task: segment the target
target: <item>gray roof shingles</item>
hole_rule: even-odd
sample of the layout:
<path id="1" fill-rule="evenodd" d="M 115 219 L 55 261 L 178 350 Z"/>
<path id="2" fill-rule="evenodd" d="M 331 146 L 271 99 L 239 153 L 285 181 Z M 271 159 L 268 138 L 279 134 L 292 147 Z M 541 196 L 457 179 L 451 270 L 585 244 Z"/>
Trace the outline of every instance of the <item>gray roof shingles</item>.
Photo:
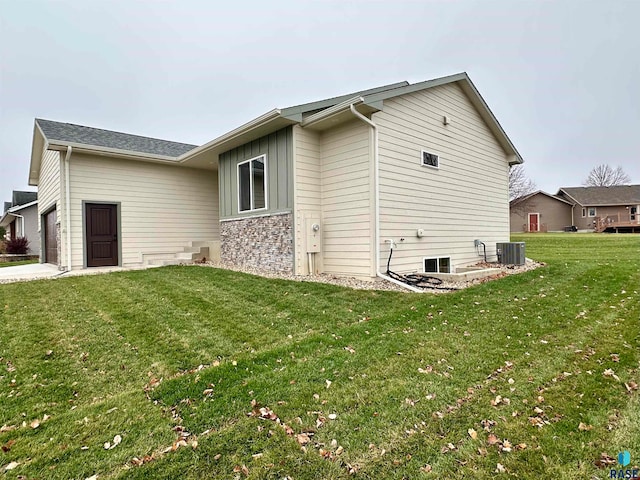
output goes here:
<path id="1" fill-rule="evenodd" d="M 41 119 L 36 119 L 37 123 L 46 137 L 49 141 L 56 140 L 67 143 L 74 143 L 122 150 L 141 153 L 171 157 L 177 157 L 197 147 L 193 145 L 158 139 L 128 134 L 84 126 Z"/>
<path id="2" fill-rule="evenodd" d="M 629 205 L 640 204 L 640 184 L 636 185 L 627 185 L 604 187 L 561 187 L 557 195 L 561 195 L 563 191 L 570 196 L 583 206 Z"/>

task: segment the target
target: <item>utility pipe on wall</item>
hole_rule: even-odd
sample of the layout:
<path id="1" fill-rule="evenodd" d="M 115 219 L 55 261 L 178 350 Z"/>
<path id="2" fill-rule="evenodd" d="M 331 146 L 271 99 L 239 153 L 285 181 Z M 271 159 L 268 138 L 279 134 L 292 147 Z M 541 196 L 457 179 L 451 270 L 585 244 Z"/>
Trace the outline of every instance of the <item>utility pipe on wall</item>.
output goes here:
<path id="1" fill-rule="evenodd" d="M 67 256 L 67 260 L 66 271 L 71 271 L 72 267 L 71 260 L 71 217 L 70 194 L 70 159 L 72 151 L 72 147 L 68 145 L 65 160 L 65 190 L 66 230 Z"/>
<path id="2" fill-rule="evenodd" d="M 379 157 L 378 134 L 378 127 L 374 122 L 356 110 L 354 104 L 350 104 L 350 109 L 353 115 L 370 126 L 373 131 L 373 137 L 374 147 L 373 151 L 374 163 L 374 191 L 375 213 L 375 257 L 376 275 L 381 278 L 415 292 L 422 292 L 424 291 L 394 279 L 384 274 L 380 270 L 380 207 L 379 184 Z"/>

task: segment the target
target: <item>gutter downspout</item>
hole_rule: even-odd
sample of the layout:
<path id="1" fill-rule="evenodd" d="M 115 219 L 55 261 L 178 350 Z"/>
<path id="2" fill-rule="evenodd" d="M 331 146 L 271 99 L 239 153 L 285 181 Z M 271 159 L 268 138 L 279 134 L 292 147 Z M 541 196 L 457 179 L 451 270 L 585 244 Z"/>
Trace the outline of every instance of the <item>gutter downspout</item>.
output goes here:
<path id="1" fill-rule="evenodd" d="M 374 188 L 375 210 L 375 257 L 376 273 L 377 277 L 381 278 L 414 292 L 421 293 L 424 291 L 417 288 L 399 281 L 388 276 L 380 271 L 380 228 L 379 230 L 380 220 L 379 175 L 379 156 L 378 133 L 378 127 L 374 122 L 356 110 L 354 104 L 350 104 L 350 109 L 353 115 L 370 126 L 373 130 L 374 154 Z"/>
<path id="2" fill-rule="evenodd" d="M 64 163 L 65 163 L 65 193 L 66 227 L 67 258 L 66 272 L 71 271 L 71 217 L 70 194 L 70 159 L 72 151 L 72 147 L 67 145 L 67 151 Z"/>

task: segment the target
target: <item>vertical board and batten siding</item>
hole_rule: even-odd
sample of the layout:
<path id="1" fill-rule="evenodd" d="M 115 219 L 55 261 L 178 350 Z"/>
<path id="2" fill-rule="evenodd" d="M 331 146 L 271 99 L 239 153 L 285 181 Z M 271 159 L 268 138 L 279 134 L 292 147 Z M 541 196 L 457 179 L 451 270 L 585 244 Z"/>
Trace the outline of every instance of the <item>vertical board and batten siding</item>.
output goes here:
<path id="1" fill-rule="evenodd" d="M 300 275 L 309 275 L 309 269 L 306 251 L 306 220 L 311 216 L 321 218 L 322 206 L 321 172 L 320 163 L 320 133 L 305 129 L 295 125 L 292 130 L 293 136 L 293 146 L 295 194 L 294 202 L 295 210 L 294 220 L 295 236 L 295 274 Z M 322 254 L 318 253 L 315 258 L 321 270 Z"/>
<path id="2" fill-rule="evenodd" d="M 385 100 L 383 111 L 374 114 L 373 119 L 379 127 L 381 262 L 385 265 L 389 251 L 384 239 L 394 239 L 397 243 L 390 270 L 401 272 L 423 271 L 423 257 L 451 257 L 451 268 L 475 263 L 481 259 L 476 252 L 473 239 L 479 239 L 487 245 L 489 260 L 495 260 L 496 242 L 509 242 L 508 160 L 506 154 L 475 108 L 457 84 L 449 84 Z M 421 150 L 439 155 L 439 169 L 421 166 Z M 425 237 L 417 238 L 416 229 L 424 229 Z M 442 119 L 446 114 L 451 123 L 445 126 Z"/>
<path id="3" fill-rule="evenodd" d="M 293 204 L 292 166 L 293 162 L 292 143 L 292 128 L 288 127 L 233 149 L 220 155 L 219 164 L 220 218 L 224 219 L 291 211 Z M 268 202 L 266 210 L 239 213 L 238 208 L 238 191 L 237 164 L 264 154 L 266 155 L 267 187 Z"/>
<path id="4" fill-rule="evenodd" d="M 146 255 L 173 254 L 182 251 L 189 241 L 219 241 L 218 184 L 216 171 L 202 170 L 152 163 L 115 159 L 99 156 L 72 154 L 70 166 L 72 248 L 72 268 L 83 268 L 85 244 L 83 229 L 83 202 L 112 203 L 120 205 L 120 254 L 123 266 L 142 264 Z"/>
<path id="5" fill-rule="evenodd" d="M 373 261 L 371 237 L 373 233 L 372 214 L 373 200 L 370 153 L 370 128 L 362 122 L 356 120 L 322 132 L 320 136 L 320 159 L 323 239 L 322 258 L 323 271 L 327 273 L 367 278 L 375 275 L 375 266 Z"/>

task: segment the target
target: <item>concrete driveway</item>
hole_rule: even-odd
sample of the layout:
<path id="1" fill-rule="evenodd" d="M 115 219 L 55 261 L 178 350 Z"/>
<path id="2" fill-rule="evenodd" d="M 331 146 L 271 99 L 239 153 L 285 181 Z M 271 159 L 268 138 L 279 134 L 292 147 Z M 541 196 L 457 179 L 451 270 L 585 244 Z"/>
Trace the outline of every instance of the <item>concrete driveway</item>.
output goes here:
<path id="1" fill-rule="evenodd" d="M 0 268 L 0 282 L 5 283 L 13 281 L 30 280 L 53 277 L 63 273 L 59 271 L 57 266 L 50 264 L 45 264 L 36 263 L 32 264 L 22 265 L 17 266 Z"/>

